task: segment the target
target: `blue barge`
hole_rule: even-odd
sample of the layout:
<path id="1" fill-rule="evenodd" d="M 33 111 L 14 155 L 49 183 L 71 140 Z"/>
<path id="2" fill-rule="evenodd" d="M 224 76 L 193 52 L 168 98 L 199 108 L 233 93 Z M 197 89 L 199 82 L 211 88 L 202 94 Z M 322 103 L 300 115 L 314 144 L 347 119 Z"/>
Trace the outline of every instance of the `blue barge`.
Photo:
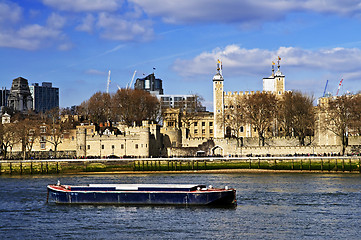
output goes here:
<path id="1" fill-rule="evenodd" d="M 191 185 L 189 184 L 91 184 L 79 186 L 63 185 L 59 183 L 55 185 L 48 185 L 48 200 L 60 204 L 109 204 L 132 205 L 212 205 L 223 206 L 236 204 L 236 190 L 231 188 L 226 187 L 222 189 L 200 184 Z"/>

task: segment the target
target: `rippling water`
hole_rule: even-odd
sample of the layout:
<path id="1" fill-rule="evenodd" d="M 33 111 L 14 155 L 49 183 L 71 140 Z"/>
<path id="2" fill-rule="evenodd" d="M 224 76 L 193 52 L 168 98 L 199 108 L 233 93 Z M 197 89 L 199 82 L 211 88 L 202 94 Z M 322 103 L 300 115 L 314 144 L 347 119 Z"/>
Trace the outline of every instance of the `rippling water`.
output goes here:
<path id="1" fill-rule="evenodd" d="M 84 175 L 32 176 L 16 177 L 0 176 L 0 239 L 48 239 L 52 238 L 67 239 L 302 239 L 360 239 L 361 211 L 361 174 L 289 174 L 284 173 L 266 174 L 236 173 L 238 174 L 181 174 L 121 175 Z M 46 184 L 56 183 L 58 179 L 65 184 L 98 183 L 205 183 L 218 187 L 226 185 L 237 188 L 238 207 L 234 208 L 183 207 L 158 206 L 154 207 L 144 206 L 131 207 L 125 206 L 77 206 L 46 204 Z"/>

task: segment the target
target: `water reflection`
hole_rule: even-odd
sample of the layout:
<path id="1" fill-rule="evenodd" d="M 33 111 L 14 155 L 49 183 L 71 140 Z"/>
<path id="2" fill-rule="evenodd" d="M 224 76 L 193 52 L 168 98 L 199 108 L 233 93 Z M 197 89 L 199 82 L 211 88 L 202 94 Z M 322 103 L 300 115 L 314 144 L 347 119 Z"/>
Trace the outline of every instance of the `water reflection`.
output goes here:
<path id="1" fill-rule="evenodd" d="M 195 238 L 200 239 L 295 239 L 303 238 L 318 239 L 357 239 L 361 220 L 361 174 L 293 174 L 241 173 L 239 174 L 174 174 L 96 175 L 19 176 L 15 177 L 0 176 L 0 212 L 1 216 L 0 231 L 1 239 L 43 239 L 52 236 L 68 239 L 183 239 Z M 118 206 L 108 205 L 104 206 L 84 205 L 79 206 L 46 204 L 46 184 L 56 183 L 58 179 L 64 184 L 116 183 L 202 183 L 219 187 L 227 186 L 237 188 L 237 207 L 231 208 L 153 206 Z"/>

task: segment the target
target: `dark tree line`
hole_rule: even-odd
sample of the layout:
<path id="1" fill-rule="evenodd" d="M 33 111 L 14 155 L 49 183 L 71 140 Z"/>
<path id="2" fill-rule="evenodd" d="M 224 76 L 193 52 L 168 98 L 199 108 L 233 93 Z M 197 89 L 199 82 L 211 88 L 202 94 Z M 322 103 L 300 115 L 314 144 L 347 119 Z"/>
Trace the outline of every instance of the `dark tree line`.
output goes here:
<path id="1" fill-rule="evenodd" d="M 273 94 L 265 92 L 259 92 L 257 93 L 245 96 L 238 96 L 232 104 L 225 109 L 225 116 L 224 123 L 227 129 L 231 130 L 231 135 L 236 138 L 238 142 L 241 137 L 240 128 L 248 124 L 257 132 L 260 146 L 264 146 L 266 137 L 279 136 L 297 136 L 299 140 L 299 145 L 305 145 L 305 137 L 314 135 L 314 121 L 315 117 L 314 113 L 313 98 L 305 95 L 299 92 L 287 92 L 283 95 L 279 97 Z"/>
<path id="2" fill-rule="evenodd" d="M 333 132 L 341 140 L 342 148 L 342 154 L 344 154 L 345 150 L 348 145 L 348 137 L 351 135 L 361 135 L 361 97 L 360 93 L 355 95 L 344 95 L 337 97 L 329 99 L 324 103 L 320 107 L 320 111 L 322 112 L 322 116 L 320 117 L 320 121 L 323 121 L 322 128 L 323 130 L 327 130 Z"/>
<path id="3" fill-rule="evenodd" d="M 139 126 L 143 120 L 158 122 L 160 117 L 160 105 L 157 98 L 146 91 L 134 89 L 120 89 L 115 94 L 111 94 L 99 92 L 95 93 L 90 99 L 82 103 L 79 107 L 79 113 L 94 123 L 100 123 L 109 121 L 114 122 L 120 122 L 129 126 L 135 124 Z"/>
<path id="4" fill-rule="evenodd" d="M 3 158 L 9 158 L 14 146 L 18 144 L 21 146 L 22 158 L 25 159 L 30 157 L 30 153 L 32 150 L 35 143 L 48 143 L 53 146 L 52 150 L 56 158 L 58 146 L 63 142 L 64 136 L 72 128 L 78 123 L 71 120 L 73 118 L 63 119 L 62 120 L 60 112 L 64 112 L 58 108 L 55 108 L 44 113 L 38 114 L 33 113 L 21 114 L 15 114 L 12 118 L 11 123 L 0 124 L 0 152 Z"/>

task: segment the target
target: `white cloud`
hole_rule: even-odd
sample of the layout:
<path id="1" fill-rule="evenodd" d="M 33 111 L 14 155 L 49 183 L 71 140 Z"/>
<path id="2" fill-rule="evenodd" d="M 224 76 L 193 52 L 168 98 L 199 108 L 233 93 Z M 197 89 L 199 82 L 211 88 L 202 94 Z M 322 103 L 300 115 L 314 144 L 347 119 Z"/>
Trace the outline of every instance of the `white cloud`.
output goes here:
<path id="1" fill-rule="evenodd" d="M 11 3 L 8 4 L 0 2 L 0 24 L 5 23 L 7 24 L 12 23 L 19 22 L 17 21 L 21 20 L 22 14 L 22 10 L 18 5 Z"/>
<path id="2" fill-rule="evenodd" d="M 66 22 L 66 18 L 58 14 L 54 13 L 53 12 L 47 20 L 47 26 L 48 26 L 52 28 L 59 29 L 63 28 Z"/>
<path id="3" fill-rule="evenodd" d="M 215 72 L 217 59 L 221 59 L 223 63 L 223 71 L 226 76 L 231 76 L 265 74 L 269 72 L 272 61 L 276 61 L 278 56 L 282 57 L 281 66 L 288 69 L 292 68 L 295 72 L 310 71 L 324 72 L 334 73 L 354 79 L 359 79 L 361 66 L 361 49 L 355 48 L 337 48 L 313 50 L 308 50 L 292 47 L 281 47 L 277 50 L 255 49 L 248 49 L 242 48 L 237 45 L 230 45 L 222 49 L 218 48 L 210 52 L 204 52 L 193 58 L 188 60 L 181 59 L 177 59 L 173 65 L 173 69 L 183 76 L 208 75 Z"/>
<path id="4" fill-rule="evenodd" d="M 123 1 L 121 0 L 43 0 L 43 3 L 48 6 L 49 6 L 58 10 L 66 11 L 79 12 L 90 12 L 111 11 L 117 11 Z"/>
<path id="5" fill-rule="evenodd" d="M 46 25 L 34 24 L 30 24 L 22 25 L 23 21 L 19 21 L 24 18 L 21 8 L 17 5 L 0 3 L 0 13 L 5 10 L 13 9 L 13 13 L 9 15 L 0 15 L 0 47 L 6 47 L 30 50 L 35 50 L 53 45 L 57 45 L 60 50 L 68 49 L 71 45 L 66 39 L 66 37 L 62 30 L 66 22 L 66 19 L 58 14 L 53 13 L 48 17 Z M 8 22 L 14 23 L 9 25 Z"/>
<path id="6" fill-rule="evenodd" d="M 104 76 L 107 75 L 107 72 L 94 69 L 89 69 L 85 71 L 86 74 L 91 75 L 100 75 Z"/>
<path id="7" fill-rule="evenodd" d="M 141 41 L 145 41 L 149 40 L 153 38 L 153 30 L 151 22 L 147 20 L 131 19 L 126 19 L 119 15 L 114 15 L 107 13 L 100 13 L 99 18 L 97 23 L 97 27 L 101 30 L 101 37 L 112 40 L 130 41 L 133 40 Z"/>
<path id="8" fill-rule="evenodd" d="M 76 30 L 86 32 L 91 33 L 93 32 L 94 24 L 96 19 L 95 18 L 92 14 L 88 14 L 82 19 L 82 23 L 76 27 Z"/>
<path id="9" fill-rule="evenodd" d="M 178 24 L 179 23 L 195 23 L 210 22 L 233 23 L 248 24 L 251 22 L 255 23 L 278 20 L 283 18 L 289 13 L 295 11 L 299 12 L 306 11 L 310 12 L 327 13 L 342 15 L 357 15 L 361 13 L 361 6 L 359 1 L 347 0 L 331 0 L 327 1 L 321 0 L 304 0 L 306 1 L 292 0 L 287 1 L 281 0 L 260 0 L 256 1 L 252 0 L 230 0 L 226 1 L 214 0 L 185 0 L 179 1 L 157 0 L 128 0 L 143 8 L 144 11 L 151 16 L 161 17 L 165 22 Z"/>

